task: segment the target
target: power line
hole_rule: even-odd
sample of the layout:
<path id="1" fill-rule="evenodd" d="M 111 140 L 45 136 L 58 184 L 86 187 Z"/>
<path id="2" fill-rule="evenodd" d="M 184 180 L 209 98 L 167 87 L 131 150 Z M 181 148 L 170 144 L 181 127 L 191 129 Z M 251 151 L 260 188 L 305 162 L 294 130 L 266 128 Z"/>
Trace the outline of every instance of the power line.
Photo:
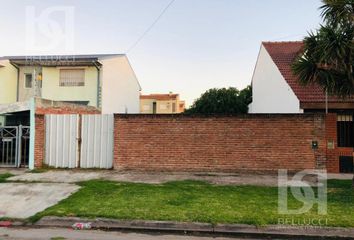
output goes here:
<path id="1" fill-rule="evenodd" d="M 128 53 L 138 45 L 141 41 L 158 22 L 160 19 L 170 7 L 175 1 L 176 0 L 171 0 L 169 3 L 163 10 L 160 14 L 155 20 L 146 30 L 137 40 L 135 43 L 130 46 L 126 52 L 127 53 Z"/>

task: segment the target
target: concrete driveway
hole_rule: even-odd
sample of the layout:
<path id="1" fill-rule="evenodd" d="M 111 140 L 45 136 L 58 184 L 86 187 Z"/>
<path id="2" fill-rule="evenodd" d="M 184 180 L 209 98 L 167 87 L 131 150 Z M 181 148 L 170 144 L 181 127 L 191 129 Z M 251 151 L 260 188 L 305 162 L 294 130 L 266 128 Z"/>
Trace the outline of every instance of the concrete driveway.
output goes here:
<path id="1" fill-rule="evenodd" d="M 63 199 L 67 198 L 73 193 L 79 189 L 79 186 L 74 184 L 60 183 L 0 183 L 0 191 L 1 195 L 0 200 L 0 217 L 21 218 L 27 218 L 34 215 L 39 212 L 44 210 L 47 208 L 56 204 Z"/>

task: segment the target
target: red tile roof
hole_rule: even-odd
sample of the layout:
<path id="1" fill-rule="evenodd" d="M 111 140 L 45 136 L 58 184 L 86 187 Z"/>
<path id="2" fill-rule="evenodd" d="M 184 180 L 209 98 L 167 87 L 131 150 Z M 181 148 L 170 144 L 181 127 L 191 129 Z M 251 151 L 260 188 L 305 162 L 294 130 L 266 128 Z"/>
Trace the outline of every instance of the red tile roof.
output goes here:
<path id="1" fill-rule="evenodd" d="M 297 77 L 293 74 L 291 69 L 291 65 L 296 57 L 302 52 L 303 46 L 303 42 L 297 41 L 292 42 L 264 42 L 262 43 L 265 48 L 278 68 L 282 75 L 294 92 L 295 94 L 301 102 L 325 102 L 325 95 L 323 91 L 319 85 L 315 84 L 304 86 L 300 85 Z M 353 98 L 349 100 L 348 99 L 344 100 L 333 96 L 329 96 L 328 101 L 331 102 L 353 102 L 354 100 Z"/>

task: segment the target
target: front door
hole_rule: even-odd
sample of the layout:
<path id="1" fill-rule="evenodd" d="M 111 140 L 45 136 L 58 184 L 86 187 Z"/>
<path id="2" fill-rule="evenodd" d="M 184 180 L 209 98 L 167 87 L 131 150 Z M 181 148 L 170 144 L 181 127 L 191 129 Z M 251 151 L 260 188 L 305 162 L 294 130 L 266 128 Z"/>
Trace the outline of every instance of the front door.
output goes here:
<path id="1" fill-rule="evenodd" d="M 337 137 L 338 141 L 337 142 L 338 148 L 350 149 L 350 148 L 354 150 L 354 114 L 352 113 L 349 113 L 345 114 L 339 114 L 337 117 Z M 341 173 L 352 173 L 353 171 L 353 156 L 352 154 L 348 154 L 348 156 L 340 156 L 339 159 L 339 169 Z"/>

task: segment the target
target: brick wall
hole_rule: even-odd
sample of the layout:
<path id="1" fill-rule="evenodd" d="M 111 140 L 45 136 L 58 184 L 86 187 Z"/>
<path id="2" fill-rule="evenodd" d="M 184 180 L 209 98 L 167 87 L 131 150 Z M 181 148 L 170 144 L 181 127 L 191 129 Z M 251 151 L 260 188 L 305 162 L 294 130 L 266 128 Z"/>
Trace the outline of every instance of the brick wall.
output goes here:
<path id="1" fill-rule="evenodd" d="M 35 138 L 34 155 L 35 155 L 34 159 L 35 163 L 34 164 L 35 168 L 39 168 L 43 166 L 44 159 L 45 145 L 45 119 L 44 115 L 35 115 Z"/>
<path id="2" fill-rule="evenodd" d="M 36 113 L 37 115 L 54 114 L 100 114 L 102 113 L 98 110 L 94 109 L 87 109 L 85 106 L 81 108 L 63 107 L 44 108 L 36 108 Z"/>
<path id="3" fill-rule="evenodd" d="M 115 115 L 114 152 L 114 165 L 115 169 L 130 170 L 176 171 L 231 171 L 250 170 L 273 171 L 279 169 L 287 169 L 292 170 L 324 168 L 326 164 L 326 142 L 325 117 L 321 115 L 249 115 L 233 117 L 197 117 L 178 115 L 120 115 Z M 318 149 L 312 150 L 312 141 L 319 141 Z"/>

